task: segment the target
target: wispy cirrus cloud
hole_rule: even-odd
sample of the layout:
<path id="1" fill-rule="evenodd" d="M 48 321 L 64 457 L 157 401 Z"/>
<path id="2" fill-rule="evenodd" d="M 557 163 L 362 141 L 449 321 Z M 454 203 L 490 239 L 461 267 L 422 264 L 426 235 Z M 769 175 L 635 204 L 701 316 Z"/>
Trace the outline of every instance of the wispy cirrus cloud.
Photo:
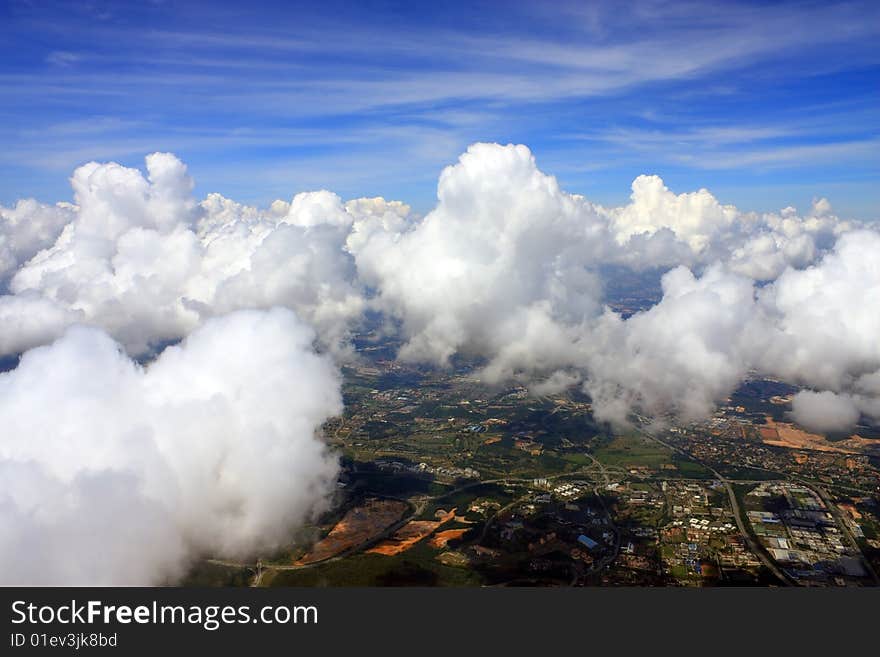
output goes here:
<path id="1" fill-rule="evenodd" d="M 46 55 L 46 62 L 51 65 L 62 67 L 68 67 L 82 60 L 82 55 L 73 52 L 63 51 L 52 51 Z"/>
<path id="2" fill-rule="evenodd" d="M 560 171 L 624 168 L 636 158 L 651 170 L 669 163 L 679 167 L 730 169 L 762 162 L 779 172 L 798 161 L 797 155 L 759 156 L 764 147 L 817 147 L 822 144 L 852 142 L 850 148 L 824 149 L 841 169 L 857 163 L 855 142 L 872 143 L 869 133 L 835 136 L 833 125 L 851 124 L 852 112 L 845 107 L 824 110 L 825 125 L 785 127 L 795 108 L 875 99 L 880 9 L 868 2 L 778 5 L 648 2 L 620 3 L 556 3 L 551 10 L 531 3 L 509 3 L 501 14 L 495 5 L 473 5 L 465 15 L 451 7 L 407 7 L 392 15 L 331 2 L 299 11 L 259 3 L 245 14 L 230 5 L 206 8 L 196 3 L 64 11 L 60 5 L 15 6 L 5 30 L 8 57 L 0 71 L 0 118 L 27 129 L 16 133 L 3 132 L 9 162 L 19 155 L 33 180 L 42 168 L 66 168 L 88 158 L 133 157 L 148 143 L 185 153 L 193 165 L 212 165 L 223 138 L 241 173 L 265 172 L 274 161 L 328 162 L 346 155 L 346 144 L 399 154 L 418 151 L 420 141 L 438 141 L 431 129 L 445 129 L 458 150 L 473 140 L 524 141 L 556 153 Z M 119 129 L 67 136 L 53 154 L 43 127 L 94 116 L 99 104 L 100 114 L 120 121 Z M 369 137 L 400 128 L 400 148 Z M 563 145 L 565 135 L 596 134 L 601 138 Z M 740 152 L 746 144 L 756 145 L 752 161 Z M 420 172 L 422 181 L 435 176 L 434 168 Z M 263 137 L 243 135 L 240 130 L 260 131 Z M 614 181 L 622 188 L 631 171 Z M 23 176 L 7 170 L 7 180 Z M 53 42 L 51 51 L 37 44 Z"/>

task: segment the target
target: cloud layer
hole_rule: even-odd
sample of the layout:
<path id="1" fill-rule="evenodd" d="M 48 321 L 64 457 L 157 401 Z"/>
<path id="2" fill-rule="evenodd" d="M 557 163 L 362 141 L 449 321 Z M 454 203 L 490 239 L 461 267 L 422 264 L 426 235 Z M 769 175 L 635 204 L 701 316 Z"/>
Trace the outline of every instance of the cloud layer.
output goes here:
<path id="1" fill-rule="evenodd" d="M 132 354 L 143 354 L 186 335 L 207 320 L 243 308 L 289 307 L 316 330 L 318 347 L 343 358 L 351 356 L 349 336 L 369 308 L 397 320 L 404 336 L 400 359 L 446 365 L 455 354 L 479 357 L 485 364 L 478 376 L 493 384 L 519 377 L 544 390 L 553 382 L 580 381 L 595 399 L 599 416 L 622 422 L 632 410 L 691 419 L 706 415 L 751 369 L 810 387 L 850 396 L 862 413 L 872 415 L 873 375 L 878 369 L 875 231 L 836 217 L 827 199 L 818 199 L 804 216 L 788 206 L 777 213 L 748 213 L 721 203 L 706 189 L 676 195 L 656 175 L 636 178 L 629 205 L 607 208 L 561 189 L 555 178 L 541 171 L 527 146 L 477 143 L 440 174 L 437 206 L 423 218 L 412 216 L 407 205 L 378 198 L 344 201 L 329 191 L 301 193 L 263 209 L 246 206 L 215 193 L 198 203 L 185 165 L 169 153 L 148 156 L 145 173 L 111 163 L 83 165 L 71 176 L 75 203 L 46 206 L 27 200 L 1 212 L 9 294 L 0 297 L 0 351 L 10 355 L 57 337 L 69 326 L 80 323 L 104 328 Z M 665 270 L 662 299 L 656 306 L 626 319 L 605 309 L 603 267 L 608 264 L 639 270 Z"/>

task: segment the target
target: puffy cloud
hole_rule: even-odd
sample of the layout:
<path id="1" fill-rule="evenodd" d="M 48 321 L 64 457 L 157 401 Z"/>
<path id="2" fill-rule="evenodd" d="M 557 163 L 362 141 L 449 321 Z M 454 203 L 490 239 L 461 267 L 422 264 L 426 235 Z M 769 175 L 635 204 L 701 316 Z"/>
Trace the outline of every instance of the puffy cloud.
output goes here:
<path id="1" fill-rule="evenodd" d="M 876 423 L 880 423 L 880 368 L 875 372 L 863 375 L 858 378 L 853 385 L 853 392 L 850 396 L 860 413 L 866 416 Z"/>
<path id="2" fill-rule="evenodd" d="M 387 201 L 381 197 L 353 199 L 345 204 L 345 208 L 354 218 L 351 230 L 346 242 L 347 249 L 353 253 L 359 253 L 375 234 L 395 234 L 406 230 L 409 223 L 415 219 L 409 206 L 399 201 Z"/>
<path id="3" fill-rule="evenodd" d="M 400 357 L 445 364 L 454 353 L 479 354 L 493 361 L 483 374 L 492 381 L 507 377 L 517 369 L 540 369 L 567 360 L 551 337 L 597 313 L 601 294 L 598 278 L 583 266 L 593 254 L 602 253 L 606 227 L 586 200 L 563 192 L 555 179 L 538 170 L 531 152 L 525 146 L 475 144 L 439 177 L 437 207 L 420 221 L 404 228 L 376 229 L 353 247 L 360 277 L 378 292 L 378 306 L 401 319 L 407 340 Z"/>
<path id="4" fill-rule="evenodd" d="M 699 256 L 711 247 L 713 238 L 728 229 L 738 217 L 738 211 L 733 205 L 722 206 L 706 188 L 695 192 L 676 195 L 667 188 L 660 177 L 655 175 L 640 175 L 632 184 L 631 204 L 609 211 L 616 241 L 623 246 L 635 235 L 653 235 L 664 228 L 670 230 L 677 239 L 685 243 L 695 255 Z"/>
<path id="5" fill-rule="evenodd" d="M 862 230 L 850 232 L 840 237 L 835 247 L 818 264 L 802 270 L 787 269 L 773 284 L 761 290 L 761 304 L 772 324 L 760 360 L 765 369 L 794 382 L 818 388 L 839 391 L 851 388 L 858 377 L 880 370 L 880 261 L 877 256 L 880 251 L 880 232 Z"/>
<path id="6" fill-rule="evenodd" d="M 154 584 L 174 580 L 194 557 L 211 554 L 233 558 L 276 547 L 288 537 L 291 529 L 325 507 L 334 488 L 338 465 L 316 433 L 323 422 L 341 411 L 340 378 L 329 358 L 313 352 L 314 332 L 284 308 L 266 311 L 242 311 L 208 321 L 177 346 L 167 348 L 150 364 L 142 368 L 123 354 L 119 345 L 97 328 L 73 327 L 54 343 L 24 353 L 16 369 L 0 375 L 0 420 L 4 428 L 0 449 L 0 470 L 4 484 L 0 497 L 0 581 L 4 584 Z"/>
<path id="7" fill-rule="evenodd" d="M 205 253 L 200 261 L 201 271 L 188 282 L 185 295 L 190 307 L 198 307 L 201 314 L 217 314 L 244 307 L 264 307 L 282 305 L 296 309 L 299 314 L 317 328 L 322 345 L 341 354 L 347 347 L 348 332 L 352 324 L 359 322 L 365 307 L 365 299 L 358 283 L 354 260 L 344 246 L 356 217 L 347 210 L 338 196 L 327 191 L 297 194 L 287 207 L 274 203 L 268 215 L 257 215 L 257 220 L 248 220 L 248 209 L 242 218 L 223 223 L 214 228 L 200 231 Z"/>
<path id="8" fill-rule="evenodd" d="M 73 219 L 76 207 L 68 203 L 59 203 L 53 206 L 48 206 L 31 199 L 18 200 L 13 208 L 0 207 L 0 291 L 4 288 L 10 275 L 21 265 L 41 250 L 53 244 L 65 225 Z"/>
<path id="9" fill-rule="evenodd" d="M 49 299 L 33 293 L 0 296 L 0 354 L 18 354 L 32 347 L 47 343 L 63 333 L 65 328 L 83 319 L 83 313 L 71 310 Z"/>
<path id="10" fill-rule="evenodd" d="M 839 395 L 830 391 L 815 392 L 803 389 L 792 398 L 792 416 L 797 423 L 809 430 L 821 433 L 851 429 L 860 418 L 860 413 L 856 405 L 848 395 Z"/>
<path id="11" fill-rule="evenodd" d="M 589 374 L 584 386 L 593 398 L 597 418 L 624 424 L 630 411 L 636 410 L 651 415 L 672 414 L 684 420 L 697 420 L 709 415 L 718 401 L 725 398 L 748 372 L 750 351 L 749 338 L 754 330 L 754 293 L 752 281 L 715 265 L 699 279 L 683 266 L 666 273 L 662 280 L 664 296 L 658 304 L 625 320 L 615 313 L 606 312 L 587 338 L 590 346 L 586 364 Z"/>
<path id="12" fill-rule="evenodd" d="M 756 341 L 755 363 L 763 371 L 818 391 L 801 391 L 793 402 L 793 414 L 797 421 L 817 431 L 846 430 L 857 422 L 861 414 L 880 421 L 880 273 L 880 232 L 859 229 L 842 235 L 832 250 L 814 265 L 802 270 L 787 269 L 773 284 L 761 290 L 760 302 L 768 327 L 761 340 Z"/>
<path id="13" fill-rule="evenodd" d="M 346 349 L 349 326 L 360 318 L 364 304 L 351 255 L 344 246 L 357 216 L 348 211 L 337 196 L 329 192 L 300 193 L 290 203 L 276 202 L 265 213 L 213 194 L 199 205 L 192 197 L 193 184 L 183 164 L 172 155 L 158 153 L 146 157 L 147 174 L 115 164 L 90 163 L 77 169 L 71 180 L 78 207 L 56 241 L 21 266 L 9 285 L 16 297 L 43 298 L 42 305 L 57 311 L 35 315 L 32 320 L 7 327 L 2 342 L 14 349 L 43 343 L 48 335 L 58 335 L 65 324 L 62 315 L 105 328 L 131 352 L 140 353 L 187 334 L 206 319 L 241 308 L 291 307 L 318 329 L 320 344 L 341 353 Z M 16 304 L 5 297 L 0 306 Z"/>
<path id="14" fill-rule="evenodd" d="M 731 205 L 723 205 L 706 189 L 677 195 L 668 189 L 658 176 L 639 176 L 633 183 L 630 204 L 617 208 L 599 208 L 599 212 L 608 219 L 616 243 L 621 249 L 621 254 L 608 254 L 633 267 L 669 267 L 683 264 L 692 267 L 700 267 L 720 261 L 728 264 L 731 270 L 761 281 L 772 281 L 788 267 L 803 268 L 813 262 L 834 243 L 836 236 L 853 228 L 854 223 L 841 220 L 831 213 L 830 203 L 825 199 L 816 200 L 807 216 L 798 216 L 794 208 L 785 208 L 779 213 L 760 214 L 743 212 Z"/>
<path id="15" fill-rule="evenodd" d="M 564 391 L 576 385 L 581 382 L 582 376 L 577 372 L 562 370 L 557 370 L 545 379 L 534 383 L 529 388 L 529 392 L 536 396 L 553 395 Z"/>
<path id="16" fill-rule="evenodd" d="M 750 215 L 740 224 L 748 229 L 739 230 L 741 234 L 731 239 L 728 260 L 732 269 L 758 280 L 767 281 L 774 280 L 788 268 L 802 269 L 816 261 L 833 246 L 840 235 L 859 227 L 857 223 L 843 220 L 832 214 L 830 205 L 824 198 L 813 204 L 810 214 L 803 217 L 797 215 L 793 208 L 785 208 L 778 214 L 770 213 L 759 216 Z"/>

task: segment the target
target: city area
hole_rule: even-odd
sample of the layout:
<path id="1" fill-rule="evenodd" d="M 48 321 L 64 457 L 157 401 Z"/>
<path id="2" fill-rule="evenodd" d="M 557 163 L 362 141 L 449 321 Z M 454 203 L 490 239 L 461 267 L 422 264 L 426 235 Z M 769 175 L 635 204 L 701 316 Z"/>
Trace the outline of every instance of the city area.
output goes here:
<path id="1" fill-rule="evenodd" d="M 298 533 L 283 550 L 248 563 L 206 559 L 190 574 L 190 583 L 265 586 L 788 586 L 857 587 L 877 585 L 880 562 L 880 430 L 866 425 L 850 436 L 819 436 L 802 430 L 787 419 L 793 387 L 771 380 L 751 378 L 707 421 L 682 426 L 633 415 L 631 429 L 620 431 L 594 420 L 589 399 L 576 389 L 543 398 L 520 386 L 493 389 L 477 380 L 467 365 L 447 370 L 417 368 L 394 361 L 390 345 L 363 348 L 364 359 L 345 373 L 346 413 L 325 425 L 325 436 L 344 464 L 333 510 Z"/>

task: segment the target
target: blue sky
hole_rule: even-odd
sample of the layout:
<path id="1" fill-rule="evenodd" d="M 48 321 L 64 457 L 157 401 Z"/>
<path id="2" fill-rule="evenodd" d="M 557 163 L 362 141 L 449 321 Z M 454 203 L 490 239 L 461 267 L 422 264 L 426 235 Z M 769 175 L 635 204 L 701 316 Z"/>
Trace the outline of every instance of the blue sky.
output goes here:
<path id="1" fill-rule="evenodd" d="M 586 2 L 234 2 L 58 2 L 11 0 L 0 6 L 0 204 L 30 195 L 46 201 L 70 199 L 67 178 L 75 166 L 90 160 L 112 160 L 139 167 L 146 152 L 171 150 L 188 163 L 200 195 L 216 190 L 237 200 L 263 204 L 307 189 L 328 188 L 347 198 L 365 195 L 402 199 L 424 212 L 434 203 L 437 174 L 473 141 L 523 142 L 532 148 L 542 169 L 557 176 L 565 189 L 607 204 L 625 203 L 633 177 L 642 173 L 658 173 L 676 193 L 706 187 L 722 200 L 746 209 L 773 210 L 792 203 L 805 210 L 814 196 L 827 196 L 839 214 L 862 219 L 880 219 L 880 3 Z"/>

